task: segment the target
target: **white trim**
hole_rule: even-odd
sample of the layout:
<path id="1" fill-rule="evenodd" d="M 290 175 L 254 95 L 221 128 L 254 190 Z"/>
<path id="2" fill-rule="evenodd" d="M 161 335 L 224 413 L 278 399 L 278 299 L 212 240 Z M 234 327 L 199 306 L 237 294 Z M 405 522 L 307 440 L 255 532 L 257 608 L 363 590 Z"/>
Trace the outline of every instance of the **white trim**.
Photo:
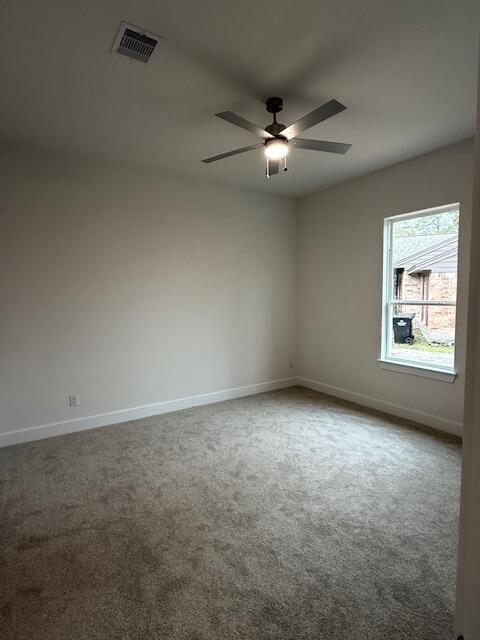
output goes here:
<path id="1" fill-rule="evenodd" d="M 438 301 L 430 300 L 393 300 L 388 303 L 393 306 L 408 306 L 412 305 L 427 306 L 456 306 L 456 300 L 442 300 Z"/>
<path id="2" fill-rule="evenodd" d="M 110 412 L 22 429 L 13 430 L 0 435 L 0 447 L 8 446 L 37 440 L 120 423 L 160 414 L 252 395 L 293 386 L 297 384 L 296 378 L 286 378 L 192 396 L 126 409 Z"/>
<path id="3" fill-rule="evenodd" d="M 441 381 L 452 383 L 456 380 L 456 372 L 412 362 L 402 362 L 398 360 L 383 358 L 379 358 L 378 361 L 383 369 L 391 371 L 419 376 Z"/>
<path id="4" fill-rule="evenodd" d="M 381 318 L 382 322 L 381 331 L 381 356 L 386 358 L 393 336 L 392 315 L 393 307 L 389 304 L 392 297 L 392 289 L 393 283 L 392 278 L 390 278 L 392 258 L 391 259 L 393 234 L 393 225 L 385 220 L 384 225 L 383 258 L 383 275 L 382 298 L 382 311 Z"/>
<path id="5" fill-rule="evenodd" d="M 457 422 L 395 404 L 303 377 L 281 379 L 192 396 L 111 412 L 28 428 L 9 431 L 0 435 L 0 447 L 8 446 L 110 425 L 118 424 L 151 416 L 214 403 L 298 385 L 413 421 L 456 435 L 462 436 L 462 424 Z"/>
<path id="6" fill-rule="evenodd" d="M 298 384 L 307 388 L 352 402 L 396 416 L 422 424 L 453 435 L 462 436 L 462 424 L 458 422 L 424 412 L 416 410 L 400 405 L 375 398 L 359 393 L 303 377 L 297 377 Z"/>
<path id="7" fill-rule="evenodd" d="M 412 212 L 408 212 L 404 213 L 391 215 L 385 218 L 386 221 L 405 220 L 412 219 L 429 215 L 434 215 L 445 212 L 450 211 L 456 208 L 460 209 L 460 202 L 456 202 L 450 204 L 438 206 Z"/>

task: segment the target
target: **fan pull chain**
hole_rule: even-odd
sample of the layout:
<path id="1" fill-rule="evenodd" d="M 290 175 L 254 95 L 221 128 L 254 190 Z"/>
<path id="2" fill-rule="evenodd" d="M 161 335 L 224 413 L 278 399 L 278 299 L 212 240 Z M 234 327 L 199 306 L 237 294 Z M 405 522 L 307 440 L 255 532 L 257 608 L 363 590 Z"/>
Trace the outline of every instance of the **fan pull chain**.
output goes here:
<path id="1" fill-rule="evenodd" d="M 270 179 L 269 164 L 269 159 L 267 155 L 266 160 L 266 177 L 268 181 Z"/>

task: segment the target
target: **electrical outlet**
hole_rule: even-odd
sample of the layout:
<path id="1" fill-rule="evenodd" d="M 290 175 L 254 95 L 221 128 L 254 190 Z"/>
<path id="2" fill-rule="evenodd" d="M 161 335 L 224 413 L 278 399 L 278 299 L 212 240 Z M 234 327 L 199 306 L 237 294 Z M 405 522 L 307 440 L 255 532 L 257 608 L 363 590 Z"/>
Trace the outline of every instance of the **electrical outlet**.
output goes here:
<path id="1" fill-rule="evenodd" d="M 76 407 L 80 405 L 80 399 L 79 395 L 70 395 L 69 398 L 69 406 L 72 407 Z"/>

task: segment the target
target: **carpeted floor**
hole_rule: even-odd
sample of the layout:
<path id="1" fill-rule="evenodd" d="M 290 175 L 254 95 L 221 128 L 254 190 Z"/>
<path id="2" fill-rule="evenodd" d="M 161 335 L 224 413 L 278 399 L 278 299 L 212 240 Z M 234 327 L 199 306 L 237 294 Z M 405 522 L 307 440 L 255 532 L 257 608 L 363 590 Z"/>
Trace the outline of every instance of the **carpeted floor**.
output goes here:
<path id="1" fill-rule="evenodd" d="M 0 585 L 0 637 L 4 640 L 269 640 L 334 639 L 349 640 L 446 640 L 452 633 L 460 470 L 460 446 L 454 439 L 432 435 L 394 419 L 298 387 L 0 450 L 2 563 Z"/>

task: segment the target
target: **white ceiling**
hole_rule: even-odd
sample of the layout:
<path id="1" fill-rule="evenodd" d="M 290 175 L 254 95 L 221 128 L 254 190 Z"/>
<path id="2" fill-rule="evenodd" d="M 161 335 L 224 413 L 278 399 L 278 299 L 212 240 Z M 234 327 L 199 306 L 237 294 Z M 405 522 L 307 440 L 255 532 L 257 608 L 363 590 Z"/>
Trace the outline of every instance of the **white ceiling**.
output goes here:
<path id="1" fill-rule="evenodd" d="M 0 71 L 1 75 L 0 136 L 8 140 L 120 162 L 152 167 L 194 177 L 278 193 L 300 195 L 461 140 L 473 135 L 480 12 L 479 0 L 295 0 L 81 0 L 3 0 L 1 7 Z M 333 97 L 344 103 L 349 109 L 304 133 L 302 137 L 349 142 L 354 146 L 344 157 L 294 149 L 289 158 L 289 171 L 266 181 L 261 149 L 204 166 L 202 158 L 256 142 L 255 137 L 213 116 L 216 111 L 232 110 L 263 126 L 271 122 L 262 102 L 271 95 L 282 95 L 286 104 L 280 120 L 287 125 Z M 148 64 L 138 63 L 109 51 L 121 19 L 166 37 Z"/>

